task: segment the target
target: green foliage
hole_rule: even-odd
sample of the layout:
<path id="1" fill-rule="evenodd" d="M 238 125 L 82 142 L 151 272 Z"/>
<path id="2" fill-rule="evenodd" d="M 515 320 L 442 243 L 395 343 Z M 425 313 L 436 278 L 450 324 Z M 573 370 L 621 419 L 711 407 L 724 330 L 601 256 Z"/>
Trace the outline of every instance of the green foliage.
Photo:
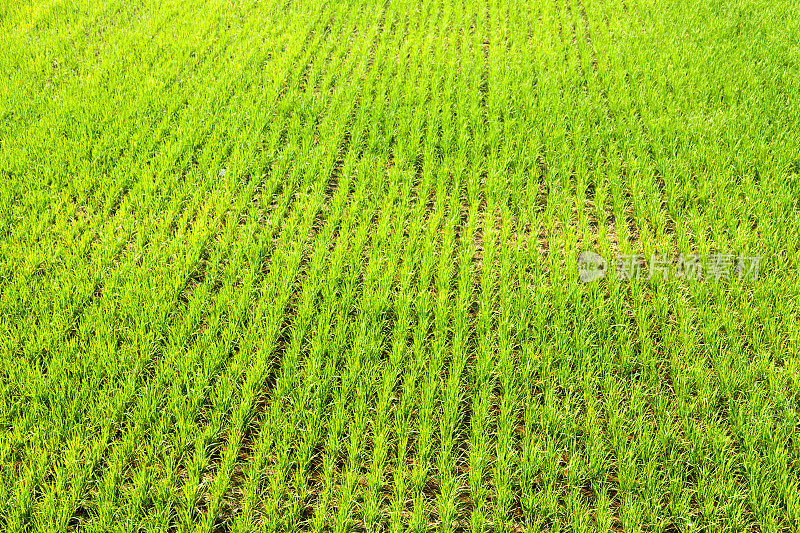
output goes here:
<path id="1" fill-rule="evenodd" d="M 4 531 L 654 531 L 797 531 L 800 527 L 800 284 L 800 135 L 800 13 L 793 2 L 608 0 L 413 2 L 406 0 L 321 2 L 278 0 L 70 1 L 0 2 L 0 452 L 0 528 Z M 585 249 L 610 259 L 619 254 L 760 254 L 758 279 L 578 280 L 576 257 Z"/>

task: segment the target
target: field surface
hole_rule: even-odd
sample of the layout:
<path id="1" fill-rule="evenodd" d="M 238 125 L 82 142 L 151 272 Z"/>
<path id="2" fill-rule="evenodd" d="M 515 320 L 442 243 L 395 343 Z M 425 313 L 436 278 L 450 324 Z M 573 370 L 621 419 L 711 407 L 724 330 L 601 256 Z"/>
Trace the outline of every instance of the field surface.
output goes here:
<path id="1" fill-rule="evenodd" d="M 792 532 L 800 530 L 800 9 L 795 0 L 540 0 L 361 0 L 106 0 L 0 1 L 0 530 L 11 532 L 473 531 Z M 582 281 L 578 256 L 589 249 L 609 262 L 604 277 Z M 703 270 L 679 270 L 695 254 Z"/>

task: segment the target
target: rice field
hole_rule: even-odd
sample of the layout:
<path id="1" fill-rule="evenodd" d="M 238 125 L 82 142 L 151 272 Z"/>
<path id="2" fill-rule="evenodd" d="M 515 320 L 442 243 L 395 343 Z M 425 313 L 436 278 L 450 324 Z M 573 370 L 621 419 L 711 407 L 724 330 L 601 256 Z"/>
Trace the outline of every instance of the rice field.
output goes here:
<path id="1" fill-rule="evenodd" d="M 800 531 L 800 7 L 794 0 L 544 0 L 525 3 L 508 0 L 163 0 L 0 0 L 0 530 L 11 532 L 373 532 L 789 532 Z"/>

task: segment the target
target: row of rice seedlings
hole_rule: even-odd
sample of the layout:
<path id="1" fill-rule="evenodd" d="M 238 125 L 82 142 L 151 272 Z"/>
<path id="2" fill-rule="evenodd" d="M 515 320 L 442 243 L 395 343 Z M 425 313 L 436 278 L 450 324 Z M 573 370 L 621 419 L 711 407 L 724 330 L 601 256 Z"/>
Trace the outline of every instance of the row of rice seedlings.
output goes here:
<path id="1" fill-rule="evenodd" d="M 578 433 L 580 426 L 547 443 L 547 449 L 557 453 L 558 448 L 565 448 L 564 479 L 560 480 L 557 471 L 551 470 L 551 479 L 557 483 L 565 483 L 564 511 L 557 510 L 550 501 L 551 510 L 556 512 L 554 519 L 568 523 L 578 530 L 585 530 L 590 524 L 589 501 L 582 494 L 587 479 L 597 479 L 589 496 L 595 498 L 596 513 L 595 520 L 599 527 L 608 527 L 613 521 L 609 507 L 608 488 L 589 468 L 603 450 L 597 436 L 601 430 L 586 412 L 585 419 L 588 426 L 587 434 L 592 440 L 586 441 Z M 584 129 L 582 124 L 573 122 L 576 126 L 571 132 L 574 145 L 587 148 L 578 151 L 576 161 L 570 164 L 575 170 L 578 235 L 586 235 L 587 227 L 583 207 L 586 189 L 584 176 L 591 167 L 602 171 L 603 161 L 594 156 L 589 162 L 585 159 L 601 150 L 608 142 L 608 137 L 599 136 L 593 131 Z M 633 461 L 629 448 L 611 450 L 616 455 L 620 485 L 620 518 L 624 528 L 636 528 L 641 519 L 642 509 L 638 495 L 630 482 L 622 483 L 632 475 Z M 583 402 L 576 403 L 578 411 L 594 409 L 595 381 L 595 370 L 589 355 L 590 348 L 585 346 L 572 357 L 558 364 L 559 382 L 563 382 L 569 399 L 572 387 L 567 387 L 564 372 L 577 363 L 581 364 Z M 579 16 L 582 6 L 573 2 L 568 4 L 562 19 L 565 26 L 571 26 L 578 49 L 584 48 L 578 68 L 580 75 L 586 77 L 590 71 L 589 55 L 583 45 L 588 41 L 581 31 L 583 26 Z M 616 220 L 626 220 L 628 207 L 620 188 L 616 186 L 614 200 Z M 593 328 L 582 326 L 571 334 L 584 344 L 591 337 Z M 646 186 L 639 169 L 631 169 L 631 175 L 636 181 L 630 186 L 640 189 Z M 647 230 L 642 223 L 642 219 L 637 219 L 638 236 L 647 250 Z M 577 242 L 569 236 L 565 253 L 567 259 L 577 253 Z M 616 107 L 605 110 L 605 105 L 595 109 L 596 120 L 601 121 L 605 113 L 617 114 Z M 635 120 L 623 121 L 623 129 L 638 135 L 638 125 Z M 582 324 L 581 313 L 574 320 L 581 320 L 571 327 L 568 319 L 558 335 L 567 335 L 569 330 Z M 622 246 L 630 246 L 632 236 L 623 231 L 621 235 Z M 615 406 L 613 420 L 624 420 L 628 417 L 618 418 L 619 408 Z M 566 347 L 558 352 L 570 356 L 573 351 Z M 570 214 L 564 210 L 561 220 L 569 220 Z M 619 175 L 611 174 L 609 178 L 619 181 Z M 598 54 L 598 68 L 604 58 Z M 647 335 L 645 327 L 638 331 Z M 580 116 L 587 116 L 585 107 Z M 603 306 L 602 299 L 595 303 Z M 597 89 L 603 94 L 601 84 Z M 590 91 L 596 88 L 589 84 Z M 638 209 L 634 202 L 634 212 Z M 629 427 L 624 422 L 621 427 Z"/>
<path id="2" fill-rule="evenodd" d="M 71 349 L 84 349 L 88 335 L 92 334 L 98 325 L 88 320 L 76 334 L 75 338 L 60 349 L 55 353 L 55 358 L 46 363 L 49 378 L 55 379 L 71 372 L 69 368 L 76 363 L 68 358 Z M 201 253 L 211 234 L 208 227 L 197 225 L 201 232 L 205 232 L 205 237 L 195 240 L 201 247 L 189 250 L 188 257 L 194 257 L 186 262 L 189 268 L 176 271 L 180 279 L 188 279 L 196 265 Z M 103 298 L 99 300 L 93 307 L 85 311 L 87 316 L 94 317 L 95 313 L 108 313 L 107 304 L 117 296 L 114 285 L 107 287 Z M 105 367 L 84 368 L 82 372 L 99 380 L 105 379 L 100 371 Z M 52 414 L 66 423 L 77 423 L 78 418 L 64 417 L 59 413 L 54 411 Z M 109 346 L 113 345 L 115 341 L 108 343 L 109 339 L 101 335 L 96 337 L 96 345 L 101 346 L 105 343 Z M 69 405 L 76 407 L 83 403 L 78 396 L 72 399 L 69 404 L 63 407 L 70 409 Z M 53 443 L 60 442 L 65 436 L 70 427 L 62 427 L 61 434 Z M 173 293 L 173 297 L 178 296 L 179 291 L 175 291 L 175 287 L 170 284 L 167 288 L 168 292 Z M 91 394 L 91 388 L 83 388 L 82 395 Z M 126 367 L 123 365 L 115 369 L 116 374 Z M 71 381 L 64 382 L 61 388 L 69 387 Z M 94 358 L 81 360 L 82 364 L 88 361 L 96 362 Z M 52 429 L 59 428 L 58 424 L 48 426 Z M 105 324 L 101 327 L 107 328 L 109 324 Z M 111 279 L 123 279 L 115 276 Z M 65 388 L 64 393 L 70 390 Z M 100 321 L 104 318 L 101 314 Z M 114 392 L 109 393 L 112 397 Z"/>
<path id="3" fill-rule="evenodd" d="M 396 73 L 385 69 L 389 53 L 404 44 L 405 35 L 397 29 L 398 15 L 404 13 L 400 7 L 389 11 L 385 5 L 381 16 L 382 32 L 376 36 L 380 43 L 375 54 L 375 66 L 369 77 L 381 76 L 380 87 L 374 93 L 374 101 L 361 103 L 356 124 L 365 124 L 371 133 L 364 143 L 376 151 L 373 165 L 361 167 L 373 177 L 367 202 L 376 202 L 373 239 L 364 250 L 366 264 L 362 273 L 360 304 L 354 316 L 339 318 L 350 322 L 351 329 L 340 322 L 340 331 L 352 337 L 352 346 L 349 351 L 340 345 L 336 360 L 345 360 L 341 381 L 325 383 L 331 392 L 336 424 L 327 434 L 321 476 L 320 494 L 314 509 L 311 524 L 316 531 L 328 524 L 337 530 L 349 529 L 355 523 L 363 523 L 369 527 L 376 527 L 384 520 L 382 505 L 378 492 L 387 454 L 389 393 L 395 381 L 381 376 L 383 367 L 382 349 L 386 332 L 383 322 L 393 296 L 394 273 L 398 271 L 401 258 L 402 230 L 410 199 L 409 190 L 400 187 L 396 168 L 389 169 L 391 179 L 385 180 L 385 173 L 391 148 L 388 142 L 396 133 L 392 128 L 392 118 L 383 112 L 389 108 L 387 97 L 397 96 Z M 373 397 L 381 393 L 376 406 L 375 420 L 371 419 Z M 357 483 L 363 471 L 369 478 L 366 485 Z M 353 419 L 348 421 L 342 409 L 353 410 Z M 337 491 L 333 475 L 339 475 L 342 481 Z M 373 463 L 367 467 L 371 443 Z M 342 465 L 339 473 L 335 469 L 340 460 Z M 334 503 L 336 512 L 328 509 Z"/>
<path id="4" fill-rule="evenodd" d="M 572 523 L 574 527 L 581 529 L 587 526 L 586 502 L 581 502 L 582 499 L 579 493 L 575 492 L 576 488 L 568 488 L 568 497 L 565 501 L 567 514 L 563 517 L 568 523 Z M 584 226 L 586 219 L 582 217 L 581 208 L 581 195 L 580 186 L 578 183 L 578 195 L 576 199 L 578 222 L 579 227 Z M 570 206 L 564 203 L 562 198 L 556 198 L 559 202 L 558 208 L 563 213 L 560 218 L 568 224 L 572 216 L 572 213 L 562 208 Z M 573 477 L 575 473 L 580 472 L 574 466 L 570 466 L 568 472 L 570 472 L 569 479 L 579 479 L 580 476 Z M 582 157 L 579 151 L 578 155 L 581 159 L 577 161 L 578 174 L 576 177 L 580 182 L 582 171 L 581 172 Z M 579 456 L 574 453 L 571 456 L 571 465 L 580 466 L 580 461 Z M 570 176 L 570 168 L 571 164 L 568 163 L 560 168 L 565 169 L 566 176 Z M 572 242 L 567 242 L 567 250 L 572 249 L 577 245 L 577 240 Z M 551 505 L 558 502 L 558 500 L 550 500 L 549 507 L 552 511 L 561 512 Z M 573 128 L 570 134 L 580 133 L 579 128 Z M 553 203 L 552 198 L 548 205 L 548 211 Z M 564 25 L 562 21 L 562 28 L 569 28 L 569 24 Z M 567 185 L 563 181 L 558 186 L 563 187 Z M 560 521 L 557 514 L 551 518 Z M 576 442 L 574 439 L 571 446 L 575 447 Z M 574 482 L 570 482 L 570 487 L 574 487 Z M 556 483 L 558 478 L 551 478 Z M 569 252 L 564 253 L 569 258 Z M 558 470 L 552 471 L 557 474 Z M 556 263 L 555 266 L 561 266 Z M 565 14 L 569 14 L 568 10 Z"/>
<path id="5" fill-rule="evenodd" d="M 318 313 L 329 318 L 330 313 L 323 310 L 315 310 L 316 296 L 321 289 L 323 266 L 326 262 L 325 250 L 329 247 L 332 236 L 337 232 L 341 217 L 340 210 L 350 190 L 350 185 L 346 182 L 337 184 L 335 196 L 330 199 L 333 205 L 331 210 L 327 212 L 324 225 L 315 237 L 315 247 L 301 295 L 300 302 L 295 310 L 295 315 L 289 347 L 283 354 L 284 361 L 293 366 L 299 364 L 299 357 L 303 339 L 307 336 L 312 320 Z M 254 414 L 252 410 L 261 393 L 264 377 L 256 372 L 249 374 L 245 383 L 245 393 L 233 416 L 237 424 L 227 431 L 228 440 L 221 466 L 222 470 L 217 474 L 216 483 L 212 489 L 212 498 L 204 519 L 207 528 L 212 526 L 222 503 L 221 499 L 227 490 L 233 468 L 240 452 L 241 441 L 246 430 L 246 424 Z M 352 172 L 349 156 L 345 164 L 345 172 Z M 258 372 L 265 372 L 268 367 L 258 368 Z M 293 385 L 289 383 L 284 386 L 290 391 Z M 326 278 L 327 284 L 334 281 L 330 278 Z M 304 484 L 299 490 L 308 490 Z M 319 430 L 319 423 L 313 429 Z M 305 452 L 310 453 L 310 447 Z M 338 251 L 340 259 L 342 253 Z"/>
<path id="6" fill-rule="evenodd" d="M 438 394 L 440 405 L 435 422 L 438 430 L 438 448 L 435 455 L 436 487 L 436 511 L 443 530 L 450 531 L 459 526 L 465 509 L 462 505 L 465 480 L 461 466 L 463 461 L 465 433 L 463 422 L 465 415 L 467 394 L 465 386 L 468 379 L 466 369 L 472 344 L 470 331 L 473 324 L 471 309 L 474 301 L 475 258 L 479 203 L 474 183 L 476 174 L 466 166 L 475 153 L 474 144 L 478 140 L 462 125 L 477 97 L 477 92 L 470 92 L 470 98 L 463 98 L 457 63 L 451 61 L 449 70 L 445 75 L 445 87 L 451 87 L 442 112 L 442 126 L 444 144 L 443 148 L 452 154 L 446 152 L 442 166 L 454 176 L 449 187 L 449 209 L 443 237 L 442 252 L 438 265 L 435 351 L 448 351 L 450 355 Z M 473 44 L 460 33 L 472 15 L 467 12 L 450 24 L 460 29 L 452 46 L 458 58 L 468 53 Z M 449 348 L 443 345 L 449 337 Z M 473 184 L 467 188 L 467 180 Z M 449 265 L 454 262 L 455 269 Z"/>
<path id="7" fill-rule="evenodd" d="M 490 518 L 485 525 L 473 522 L 473 528 L 484 529 L 491 524 L 495 530 L 504 531 L 520 525 L 517 467 L 517 437 L 520 403 L 518 374 L 519 360 L 518 332 L 527 330 L 528 311 L 527 282 L 520 286 L 516 283 L 521 277 L 516 274 L 517 268 L 525 273 L 527 262 L 520 253 L 524 225 L 519 221 L 517 207 L 512 204 L 512 191 L 519 187 L 519 178 L 516 171 L 525 157 L 522 153 L 523 140 L 517 133 L 510 90 L 513 86 L 514 71 L 507 68 L 510 46 L 511 32 L 506 23 L 508 14 L 499 2 L 488 2 L 487 29 L 489 45 L 486 53 L 489 94 L 486 101 L 488 123 L 487 139 L 488 157 L 485 189 L 487 198 L 483 239 L 487 243 L 486 225 L 491 224 L 495 228 L 488 240 L 498 240 L 499 252 L 491 268 L 497 275 L 494 297 L 498 305 L 495 324 L 496 340 L 490 410 L 494 418 L 494 442 L 488 444 L 491 458 L 487 474 L 491 479 Z"/>
<path id="8" fill-rule="evenodd" d="M 340 488 L 335 494 L 336 512 L 331 524 L 334 531 L 347 531 L 355 524 L 364 522 L 364 516 L 359 508 L 361 502 L 371 498 L 366 492 L 369 488 L 360 482 L 366 469 L 374 397 L 377 393 L 381 370 L 381 347 L 384 335 L 383 315 L 390 307 L 393 279 L 386 274 L 394 271 L 400 258 L 399 251 L 400 242 L 396 240 L 389 241 L 388 234 L 394 217 L 390 205 L 391 197 L 387 196 L 383 204 L 373 239 L 369 246 L 369 259 L 365 266 L 361 299 L 351 332 L 352 338 L 352 350 L 348 353 L 341 386 L 352 417 L 347 421 L 341 444 L 341 456 L 342 464 Z"/>
<path id="9" fill-rule="evenodd" d="M 131 386 L 136 380 L 132 381 L 124 375 L 124 370 L 129 364 L 140 372 L 146 360 L 134 361 L 119 359 L 110 360 L 109 356 L 120 338 L 115 338 L 114 329 L 107 319 L 115 317 L 111 305 L 119 295 L 112 286 L 109 298 L 104 300 L 88 316 L 92 319 L 83 324 L 74 341 L 63 347 L 79 351 L 83 356 L 69 359 L 69 352 L 56 354 L 47 367 L 48 378 L 64 382 L 61 386 L 47 393 L 59 408 L 49 413 L 62 420 L 62 424 L 50 424 L 49 428 L 57 431 L 50 435 L 42 435 L 38 443 L 56 451 L 64 441 L 67 447 L 74 446 L 87 453 L 87 468 L 91 471 L 93 463 L 99 458 L 93 453 L 104 446 L 114 420 L 119 418 L 126 404 L 115 385 L 127 382 L 125 397 L 134 393 Z M 213 232 L 207 223 L 209 213 L 203 213 L 196 226 L 200 237 L 194 246 L 185 251 L 190 267 L 183 271 L 177 270 L 186 278 L 196 266 Z M 87 429 L 93 434 L 95 429 L 80 423 L 87 396 L 96 394 L 95 387 L 102 391 L 88 410 L 88 415 L 98 420 L 103 436 L 95 443 L 94 452 L 76 444 L 82 442 L 93 442 L 95 437 L 84 433 Z M 55 491 L 62 472 L 65 476 L 76 475 L 81 471 L 74 464 L 63 465 L 57 460 L 49 465 L 56 479 Z M 106 401 L 114 403 L 113 418 L 107 418 Z M 119 354 L 130 356 L 141 352 L 135 350 Z M 103 389 L 100 385 L 110 379 L 107 389 Z M 79 484 L 72 484 L 72 488 L 76 490 Z M 46 501 L 49 491 L 44 489 Z M 219 205 L 218 200 L 208 205 Z M 76 376 L 74 380 L 66 379 L 70 376 Z M 172 251 L 177 252 L 177 245 Z M 68 501 L 65 497 L 62 502 Z"/>
<path id="10" fill-rule="evenodd" d="M 319 310 L 325 320 L 316 322 L 323 327 L 308 337 L 309 353 L 302 373 L 297 378 L 294 406 L 311 405 L 311 409 L 294 408 L 289 422 L 299 439 L 296 445 L 290 440 L 284 440 L 277 451 L 279 458 L 286 454 L 293 458 L 294 468 L 286 482 L 290 488 L 282 493 L 284 500 L 271 500 L 267 512 L 283 505 L 287 510 L 275 525 L 285 524 L 286 529 L 293 530 L 312 518 L 312 512 L 323 517 L 328 503 L 324 497 L 335 498 L 331 486 L 324 487 L 325 480 L 317 480 L 319 464 L 322 458 L 313 456 L 315 450 L 320 451 L 327 431 L 321 423 L 329 415 L 328 404 L 336 397 L 338 381 L 336 375 L 346 354 L 365 349 L 356 339 L 352 339 L 351 319 L 359 296 L 356 286 L 367 282 L 363 267 L 364 255 L 360 252 L 367 246 L 375 253 L 374 243 L 382 241 L 386 229 L 380 228 L 375 233 L 374 216 L 381 207 L 385 208 L 391 205 L 392 198 L 388 195 L 374 211 L 366 208 L 365 198 L 372 196 L 367 192 L 375 182 L 371 181 L 377 173 L 369 159 L 359 159 L 358 153 L 363 147 L 360 138 L 364 132 L 361 121 L 357 119 L 349 151 L 342 169 L 337 195 L 343 189 L 350 190 L 349 180 L 353 174 L 358 177 L 351 195 L 339 195 L 335 206 L 349 210 L 352 221 L 358 221 L 359 225 L 349 223 L 340 229 L 336 243 L 337 261 L 324 271 L 326 286 L 318 290 L 325 303 Z M 345 516 L 349 509 L 345 498 L 340 498 L 339 515 Z M 326 521 L 330 527 L 334 522 L 334 516 L 327 516 Z M 336 294 L 340 292 L 347 302 L 340 301 Z M 336 423 L 337 431 L 344 431 L 343 425 Z M 348 262 L 343 261 L 347 252 L 351 252 Z M 388 220 L 390 211 L 382 210 Z M 341 273 L 347 273 L 347 278 L 342 278 Z M 359 435 L 364 438 L 364 427 Z M 352 234 L 356 237 L 352 240 L 347 237 Z M 312 504 L 312 498 L 320 498 Z"/>
<path id="11" fill-rule="evenodd" d="M 209 245 L 209 243 L 214 237 L 215 230 L 212 223 L 212 228 L 205 227 L 196 220 L 194 222 L 197 228 L 203 228 L 206 233 L 205 237 L 193 240 L 199 247 L 193 250 L 195 257 L 194 261 L 189 263 L 192 267 L 187 272 L 183 272 L 186 280 L 193 276 L 193 272 L 197 272 L 202 255 Z M 206 213 L 199 214 L 198 220 L 219 220 L 227 206 L 227 202 L 220 195 L 216 195 L 210 199 L 205 209 Z M 86 322 L 86 328 L 83 328 L 96 339 L 101 339 L 98 344 L 101 350 L 108 344 L 108 339 L 104 339 L 102 335 L 96 335 L 98 323 L 102 324 L 104 316 L 113 316 L 104 301 L 96 320 L 91 320 Z M 108 443 L 108 432 L 110 432 L 113 425 L 119 421 L 112 418 L 108 420 L 103 430 L 105 438 L 100 439 L 94 443 L 95 452 L 107 447 Z M 60 498 L 62 503 L 66 504 L 67 510 L 70 505 L 74 505 L 76 499 L 83 489 L 83 483 L 71 483 L 72 491 L 71 497 L 67 498 Z M 77 473 L 81 471 L 73 467 L 70 468 L 75 475 L 80 475 L 89 476 L 93 471 L 100 456 L 95 456 L 93 461 L 88 461 L 81 474 Z M 229 252 L 228 246 L 224 246 L 218 253 L 212 252 L 211 260 L 213 265 L 218 265 Z M 128 405 L 128 402 L 132 399 L 132 395 L 132 389 L 124 401 L 118 396 L 113 400 L 120 403 L 118 410 Z M 140 367 L 136 377 L 128 380 L 131 389 L 138 378 L 143 376 L 142 372 L 147 369 Z M 223 240 L 222 244 L 228 245 L 232 244 L 232 240 L 233 234 L 229 233 L 227 241 Z M 174 293 L 173 298 L 180 298 L 183 289 L 178 288 L 179 290 Z M 112 292 L 116 297 L 129 298 L 130 294 L 126 295 Z M 102 412 L 103 403 L 102 398 L 99 398 L 98 406 Z M 94 350 L 91 344 L 88 347 L 88 353 L 93 354 Z M 213 215 L 215 209 L 210 209 L 210 206 L 221 205 Z M 146 359 L 140 359 L 139 363 L 146 364 Z M 59 512 L 66 512 L 67 517 L 70 512 L 63 509 Z M 208 299 L 209 293 L 204 293 L 204 296 Z M 115 291 L 115 287 L 111 286 L 111 291 Z M 81 338 L 85 334 L 82 329 Z M 84 437 L 84 439 L 89 439 L 92 437 Z M 179 240 L 178 245 L 182 244 Z M 130 284 L 126 287 L 131 288 Z M 117 359 L 116 363 L 121 362 Z"/>

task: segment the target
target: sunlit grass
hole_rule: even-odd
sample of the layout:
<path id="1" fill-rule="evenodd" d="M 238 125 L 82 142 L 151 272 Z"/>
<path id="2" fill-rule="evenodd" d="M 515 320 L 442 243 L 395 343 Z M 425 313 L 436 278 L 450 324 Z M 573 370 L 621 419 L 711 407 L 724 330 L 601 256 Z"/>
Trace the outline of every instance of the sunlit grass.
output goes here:
<path id="1" fill-rule="evenodd" d="M 800 368 L 798 357 L 800 186 L 800 11 L 791 1 L 661 2 L 646 0 L 560 0 L 544 2 L 353 2 L 178 0 L 164 2 L 0 2 L 0 390 L 0 527 L 5 531 L 733 531 L 793 532 L 800 528 Z M 614 274 L 614 258 L 629 256 L 760 256 L 759 276 L 693 279 L 671 275 L 625 280 Z M 601 280 L 581 283 L 576 258 L 587 249 L 606 257 L 611 269 Z"/>

